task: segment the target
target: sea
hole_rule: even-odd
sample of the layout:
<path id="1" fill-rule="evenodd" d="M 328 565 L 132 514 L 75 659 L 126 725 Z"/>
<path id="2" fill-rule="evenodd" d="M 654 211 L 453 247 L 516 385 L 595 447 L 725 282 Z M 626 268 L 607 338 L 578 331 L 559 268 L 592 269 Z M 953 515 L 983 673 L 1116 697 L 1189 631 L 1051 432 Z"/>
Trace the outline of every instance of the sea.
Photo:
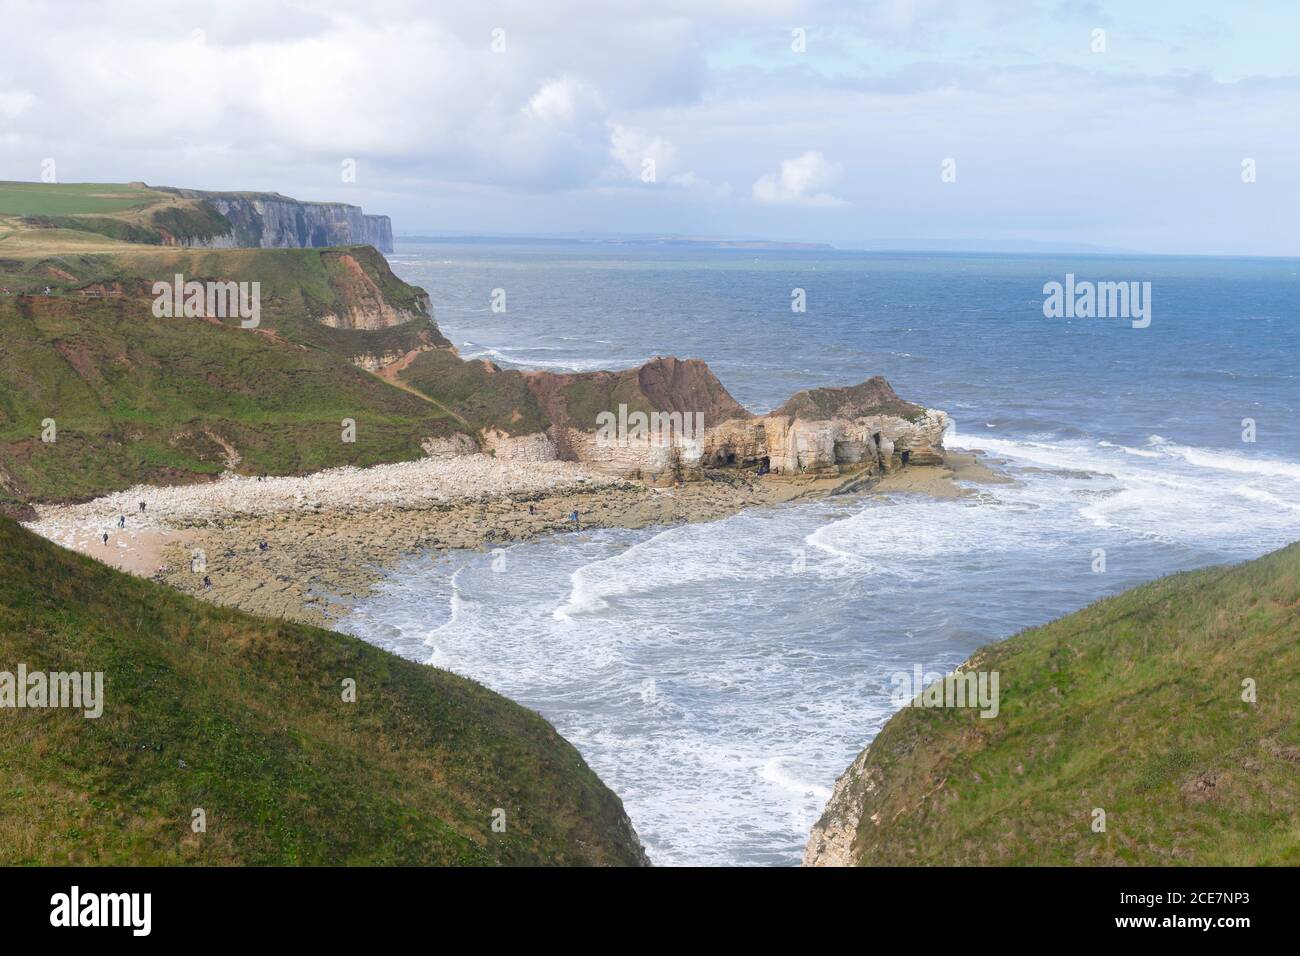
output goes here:
<path id="1" fill-rule="evenodd" d="M 771 409 L 802 388 L 847 385 L 884 374 L 902 397 L 952 416 L 948 447 L 980 451 L 1014 482 L 973 487 L 974 495 L 946 502 L 903 493 L 758 508 L 712 522 L 671 527 L 567 533 L 485 552 L 453 553 L 400 566 L 344 621 L 343 629 L 399 654 L 468 676 L 545 716 L 618 795 L 656 865 L 795 865 L 836 779 L 897 709 L 898 674 L 947 672 L 979 648 L 1162 574 L 1262 555 L 1300 537 L 1300 261 L 1293 259 L 902 253 L 570 243 L 400 241 L 390 261 L 397 275 L 428 290 L 437 322 L 463 355 L 518 369 L 583 370 L 631 367 L 661 354 L 705 359 L 735 398 L 756 413 Z M 1150 283 L 1149 324 L 1127 318 L 1047 318 L 1044 285 L 1080 281 Z"/>

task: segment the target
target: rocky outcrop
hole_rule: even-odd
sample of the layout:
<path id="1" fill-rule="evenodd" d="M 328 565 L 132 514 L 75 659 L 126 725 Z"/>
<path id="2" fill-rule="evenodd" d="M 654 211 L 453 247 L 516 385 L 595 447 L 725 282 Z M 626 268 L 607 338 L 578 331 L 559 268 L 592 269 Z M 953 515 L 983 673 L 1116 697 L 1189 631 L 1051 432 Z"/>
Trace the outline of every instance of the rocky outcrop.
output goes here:
<path id="1" fill-rule="evenodd" d="M 524 372 L 529 390 L 550 422 L 573 427 L 581 431 L 596 429 L 599 415 L 608 412 L 617 415 L 619 405 L 624 404 L 635 410 L 704 415 L 710 423 L 753 416 L 731 396 L 706 363 L 700 360 L 657 357 L 639 367 L 625 370 L 572 373 Z"/>
<path id="2" fill-rule="evenodd" d="M 428 297 L 421 289 L 406 303 L 393 304 L 389 300 L 380 284 L 384 276 L 370 274 L 351 252 L 340 250 L 335 253 L 325 254 L 330 256 L 329 277 L 339 308 L 316 317 L 318 322 L 332 328 L 374 330 L 394 327 L 416 320 L 428 321 L 431 317 Z"/>
<path id="3" fill-rule="evenodd" d="M 352 364 L 369 372 L 379 373 L 396 366 L 409 358 L 411 351 L 395 349 L 381 352 L 361 352 L 351 357 Z"/>
<path id="4" fill-rule="evenodd" d="M 947 414 L 903 401 L 882 376 L 851 387 L 803 391 L 772 413 L 757 416 L 738 404 L 703 361 L 659 357 L 634 370 L 589 373 L 511 372 L 486 363 L 480 382 L 524 380 L 546 430 L 509 435 L 500 419 L 482 430 L 484 449 L 501 457 L 540 461 L 558 459 L 578 461 L 603 474 L 658 480 L 680 480 L 699 476 L 707 469 L 738 468 L 783 475 L 832 474 L 848 469 L 866 476 L 887 474 L 907 465 L 943 464 L 943 434 L 948 425 Z M 478 405 L 483 391 L 472 392 Z"/>
<path id="5" fill-rule="evenodd" d="M 943 434 L 950 420 L 942 411 L 919 408 L 910 419 L 887 413 L 857 414 L 851 418 L 804 419 L 794 415 L 777 413 L 744 422 L 729 422 L 706 432 L 699 464 L 706 466 L 764 466 L 776 475 L 835 471 L 847 465 L 873 473 L 886 474 L 906 465 L 937 465 L 943 463 Z"/>
<path id="6" fill-rule="evenodd" d="M 826 807 L 810 834 L 802 860 L 802 866 L 843 867 L 855 865 L 852 848 L 859 823 L 862 819 L 867 798 L 878 789 L 880 782 L 878 768 L 867 769 L 869 750 L 863 750 L 848 769 L 837 779 Z"/>
<path id="7" fill-rule="evenodd" d="M 427 457 L 437 460 L 443 460 L 462 457 L 478 453 L 479 447 L 472 438 L 462 433 L 457 433 L 449 436 L 437 436 L 424 439 L 421 443 L 421 447 Z"/>
<path id="8" fill-rule="evenodd" d="M 902 401 L 882 376 L 850 388 L 804 391 L 769 415 L 754 416 L 733 400 L 703 363 L 695 363 L 687 392 L 668 386 L 657 392 L 644 422 L 611 407 L 603 421 L 616 427 L 590 430 L 567 429 L 564 443 L 576 459 L 606 473 L 651 478 L 689 478 L 708 468 L 748 468 L 783 475 L 838 472 L 846 467 L 869 475 L 890 473 L 906 465 L 943 464 L 943 434 L 948 425 L 947 414 Z M 636 371 L 640 381 L 673 382 L 672 368 L 666 376 L 664 366 L 678 360 L 660 358 Z"/>
<path id="9" fill-rule="evenodd" d="M 388 216 L 365 214 L 360 207 L 344 203 L 299 201 L 276 193 L 225 193 L 183 189 L 165 190 L 203 203 L 229 224 L 228 231 L 206 236 L 189 236 L 178 239 L 180 244 L 218 248 L 306 248 L 368 244 L 386 253 L 393 252 L 391 221 Z"/>
<path id="10" fill-rule="evenodd" d="M 558 460 L 557 447 L 546 433 L 536 433 L 519 436 L 510 436 L 500 430 L 490 429 L 483 433 L 484 450 L 503 460 L 539 462 Z"/>

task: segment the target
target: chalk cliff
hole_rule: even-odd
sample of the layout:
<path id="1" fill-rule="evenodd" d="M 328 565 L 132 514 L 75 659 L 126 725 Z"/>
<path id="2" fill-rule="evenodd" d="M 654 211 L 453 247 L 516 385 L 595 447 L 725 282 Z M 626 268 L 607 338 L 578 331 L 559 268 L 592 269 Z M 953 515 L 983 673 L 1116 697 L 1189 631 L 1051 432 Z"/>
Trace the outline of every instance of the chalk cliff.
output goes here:
<path id="1" fill-rule="evenodd" d="M 756 415 L 741 407 L 703 361 L 661 356 L 635 369 L 564 374 L 507 370 L 485 361 L 464 362 L 447 350 L 415 356 L 399 374 L 402 381 L 450 406 L 478 430 L 483 448 L 501 458 L 581 461 L 600 473 L 664 481 L 698 477 L 710 469 L 735 468 L 782 475 L 855 471 L 868 476 L 888 473 L 906 465 L 935 465 L 943 463 L 943 435 L 949 421 L 945 413 L 903 401 L 882 376 L 852 387 L 803 391 L 769 414 Z"/>
<path id="2" fill-rule="evenodd" d="M 177 244 L 217 248 L 305 248 L 365 244 L 371 245 L 385 253 L 393 251 L 391 222 L 388 216 L 365 214 L 359 206 L 334 202 L 304 202 L 275 193 L 235 192 L 228 193 L 181 189 L 164 190 L 204 204 L 225 220 L 229 228 L 209 235 L 193 235 L 177 237 Z"/>
<path id="3" fill-rule="evenodd" d="M 869 474 L 884 474 L 907 464 L 942 464 L 942 436 L 948 420 L 944 413 L 903 402 L 881 376 L 851 388 L 804 391 L 768 415 L 752 415 L 737 404 L 703 362 L 658 358 L 636 370 L 638 380 L 669 384 L 647 397 L 652 408 L 642 427 L 601 429 L 597 423 L 567 424 L 564 442 L 576 458 L 599 471 L 653 479 L 695 477 L 705 468 L 744 468 L 777 474 L 833 473 L 847 466 Z M 609 416 L 617 414 L 611 398 Z"/>

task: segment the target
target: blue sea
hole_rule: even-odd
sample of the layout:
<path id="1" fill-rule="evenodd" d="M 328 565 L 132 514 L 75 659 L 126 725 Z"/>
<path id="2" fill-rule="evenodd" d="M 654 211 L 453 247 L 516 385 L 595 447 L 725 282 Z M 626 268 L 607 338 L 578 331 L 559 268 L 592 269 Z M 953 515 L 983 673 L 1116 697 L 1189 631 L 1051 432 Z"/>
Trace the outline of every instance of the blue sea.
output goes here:
<path id="1" fill-rule="evenodd" d="M 899 494 L 757 509 L 711 523 L 634 531 L 598 530 L 516 544 L 497 553 L 458 553 L 397 568 L 344 627 L 399 654 L 463 673 L 545 715 L 620 797 L 655 864 L 794 865 L 836 778 L 892 714 L 892 674 L 949 670 L 977 648 L 1167 572 L 1261 555 L 1300 537 L 1300 261 L 1283 259 L 911 254 L 726 250 L 593 244 L 398 244 L 392 268 L 430 293 L 439 325 L 464 355 L 520 369 L 585 370 L 634 366 L 658 354 L 705 359 L 739 402 L 764 412 L 804 387 L 852 384 L 883 373 L 903 397 L 953 416 L 949 447 L 982 450 L 1015 480 L 952 502 Z M 1151 321 L 1044 318 L 1043 285 L 1069 274 L 1080 280 L 1151 282 Z M 791 312 L 795 288 L 805 290 L 807 312 Z M 494 289 L 505 290 L 505 313 L 490 310 Z"/>

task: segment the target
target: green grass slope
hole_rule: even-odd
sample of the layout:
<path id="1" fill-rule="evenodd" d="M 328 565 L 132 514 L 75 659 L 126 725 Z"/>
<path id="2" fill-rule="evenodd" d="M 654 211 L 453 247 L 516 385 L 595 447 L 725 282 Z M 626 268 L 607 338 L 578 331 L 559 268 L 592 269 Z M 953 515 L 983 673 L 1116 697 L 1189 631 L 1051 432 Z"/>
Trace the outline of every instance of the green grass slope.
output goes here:
<path id="1" fill-rule="evenodd" d="M 168 200 L 165 194 L 139 184 L 78 183 L 74 184 L 0 181 L 0 215 L 31 216 L 47 216 L 112 215 Z"/>
<path id="2" fill-rule="evenodd" d="M 425 395 L 433 397 L 462 417 L 477 429 L 496 428 L 510 435 L 520 435 L 545 431 L 552 424 L 529 389 L 527 376 L 520 371 L 502 369 L 483 361 L 465 361 L 448 351 L 431 351 L 418 355 L 400 374 L 401 381 Z"/>
<path id="3" fill-rule="evenodd" d="M 401 381 L 438 401 L 478 429 L 493 428 L 514 436 L 547 430 L 563 451 L 562 429 L 595 430 L 603 412 L 615 413 L 625 404 L 628 413 L 660 411 L 701 412 L 710 426 L 729 418 L 748 416 L 703 361 L 658 357 L 634 369 L 574 373 L 526 372 L 501 368 L 482 360 L 466 362 L 444 351 L 421 354 L 400 373 Z"/>
<path id="4" fill-rule="evenodd" d="M 639 864 L 644 858 L 620 802 L 542 718 L 461 677 L 403 660 L 345 635 L 214 607 L 60 549 L 0 517 L 0 670 L 104 672 L 104 713 L 96 720 L 69 709 L 0 709 L 0 864 Z M 206 833 L 193 833 L 191 812 L 198 807 L 206 813 Z M 343 680 L 356 681 L 356 703 L 342 700 Z M 505 832 L 492 829 L 495 809 L 504 809 Z"/>
<path id="5" fill-rule="evenodd" d="M 858 864 L 1211 865 L 1300 864 L 1300 548 L 1298 544 L 1239 566 L 1178 574 L 1152 582 L 978 652 L 969 669 L 1000 672 L 1000 716 L 985 720 L 971 709 L 905 708 L 891 719 L 858 763 L 819 824 L 857 826 L 851 854 Z M 1105 832 L 1093 832 L 1094 809 L 1105 810 Z M 1243 680 L 1255 683 L 1256 702 L 1243 701 Z M 843 819 L 851 806 L 862 811 Z"/>
<path id="6" fill-rule="evenodd" d="M 347 464 L 360 466 L 421 457 L 421 441 L 468 427 L 440 404 L 389 383 L 353 364 L 360 356 L 397 355 L 416 349 L 448 346 L 429 317 L 422 291 L 395 278 L 381 255 L 369 247 L 322 249 L 216 250 L 123 246 L 118 251 L 40 256 L 0 262 L 14 288 L 50 285 L 53 294 L 0 295 L 0 505 L 97 495 L 138 483 L 202 480 L 220 473 L 235 455 L 237 472 L 288 474 Z M 188 279 L 261 282 L 262 323 L 254 330 L 240 328 L 239 319 L 155 318 L 151 285 L 180 272 Z M 384 308 L 403 322 L 384 328 L 329 327 L 322 318 L 348 319 L 357 308 L 374 315 Z M 342 442 L 342 420 L 356 421 L 356 442 Z M 56 422 L 57 442 L 41 441 L 44 420 Z M 82 297 L 83 289 L 112 295 Z"/>
<path id="7" fill-rule="evenodd" d="M 73 231 L 101 236 L 124 242 L 160 245 L 180 241 L 208 241 L 231 232 L 231 223 L 210 204 L 198 197 L 182 197 L 169 190 L 152 189 L 141 183 L 119 184 L 88 183 L 68 184 L 17 182 L 0 182 L 0 239 L 9 230 L 17 228 L 56 233 L 43 238 L 57 240 L 61 232 Z"/>

